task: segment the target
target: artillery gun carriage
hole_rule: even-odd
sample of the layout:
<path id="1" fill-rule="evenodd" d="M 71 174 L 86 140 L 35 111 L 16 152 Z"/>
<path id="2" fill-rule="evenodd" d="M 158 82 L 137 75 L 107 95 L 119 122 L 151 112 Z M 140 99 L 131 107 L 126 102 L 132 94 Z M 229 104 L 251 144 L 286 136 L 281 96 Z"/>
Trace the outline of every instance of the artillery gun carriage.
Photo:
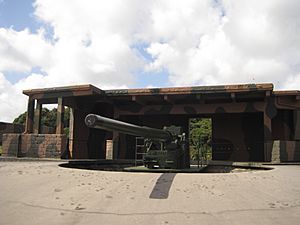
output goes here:
<path id="1" fill-rule="evenodd" d="M 85 117 L 85 122 L 88 127 L 98 129 L 103 129 L 107 131 L 115 131 L 126 134 L 131 135 L 138 137 L 143 137 L 145 141 L 144 148 L 145 153 L 143 157 L 143 162 L 145 167 L 152 169 L 153 168 L 161 168 L 182 169 L 189 168 L 189 164 L 187 146 L 185 134 L 180 126 L 166 126 L 161 129 L 152 128 L 144 126 L 140 126 L 108 118 L 94 114 L 90 114 Z"/>

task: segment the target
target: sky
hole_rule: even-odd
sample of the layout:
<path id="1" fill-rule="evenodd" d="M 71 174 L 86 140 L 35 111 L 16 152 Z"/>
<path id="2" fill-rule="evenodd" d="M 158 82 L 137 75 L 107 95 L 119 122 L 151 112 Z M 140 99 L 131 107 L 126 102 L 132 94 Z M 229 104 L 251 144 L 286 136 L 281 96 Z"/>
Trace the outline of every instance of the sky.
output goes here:
<path id="1" fill-rule="evenodd" d="M 22 90 L 27 89 L 82 84 L 92 84 L 102 89 L 186 86 L 272 82 L 277 90 L 288 89 L 300 90 L 300 0 L 294 0 L 200 0 L 151 0 L 147 1 L 131 0 L 0 0 L 0 121 L 12 122 L 20 113 L 26 111 L 27 97 L 22 94 Z"/>

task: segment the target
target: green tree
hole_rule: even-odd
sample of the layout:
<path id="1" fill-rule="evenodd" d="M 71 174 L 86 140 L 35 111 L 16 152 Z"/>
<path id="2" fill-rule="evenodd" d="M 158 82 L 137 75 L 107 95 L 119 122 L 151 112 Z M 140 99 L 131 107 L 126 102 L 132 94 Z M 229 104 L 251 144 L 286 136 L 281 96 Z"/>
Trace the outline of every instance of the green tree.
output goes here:
<path id="1" fill-rule="evenodd" d="M 56 127 L 57 110 L 58 109 L 54 108 L 50 110 L 48 108 L 44 108 L 42 109 L 41 122 L 41 126 L 45 126 L 50 127 L 55 129 Z M 69 128 L 69 124 L 70 110 L 67 106 L 65 109 L 64 118 L 64 130 L 66 135 L 68 135 L 69 131 L 68 126 Z M 17 124 L 21 124 L 25 125 L 27 112 L 25 112 L 21 114 L 16 118 L 14 119 L 13 123 Z"/>
<path id="2" fill-rule="evenodd" d="M 191 159 L 198 159 L 198 153 L 200 147 L 200 149 L 202 154 L 203 155 L 199 157 L 203 157 L 206 159 L 210 159 L 211 149 L 210 142 L 211 144 L 212 132 L 212 128 L 211 119 L 209 118 L 194 118 L 190 120 L 190 151 Z"/>
<path id="3" fill-rule="evenodd" d="M 13 123 L 16 124 L 21 124 L 25 125 L 27 112 L 25 112 L 21 114 L 16 118 L 14 119 Z"/>

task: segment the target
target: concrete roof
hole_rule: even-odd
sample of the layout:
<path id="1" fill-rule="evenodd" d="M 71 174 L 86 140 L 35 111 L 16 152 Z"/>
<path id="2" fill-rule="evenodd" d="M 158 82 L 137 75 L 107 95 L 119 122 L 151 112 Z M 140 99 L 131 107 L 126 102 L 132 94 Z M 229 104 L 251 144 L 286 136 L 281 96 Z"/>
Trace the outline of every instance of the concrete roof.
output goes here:
<path id="1" fill-rule="evenodd" d="M 159 88 L 154 88 L 132 89 L 124 89 L 106 90 L 105 92 L 108 96 L 111 95 L 156 95 L 163 94 L 161 95 L 168 94 L 183 94 L 218 93 L 233 93 L 242 92 L 265 91 L 272 91 L 273 89 L 273 84 L 269 83 L 264 83 L 266 84 L 248 84 L 226 85 L 204 86 L 181 87 Z"/>
<path id="2" fill-rule="evenodd" d="M 95 95 L 117 96 L 132 95 L 164 95 L 168 94 L 172 95 L 189 94 L 197 94 L 232 93 L 257 92 L 269 91 L 273 91 L 273 84 L 269 83 L 263 84 L 247 84 L 227 85 L 205 86 L 180 87 L 158 88 L 152 88 L 130 89 L 124 89 L 102 90 L 90 84 L 84 85 L 69 86 L 37 89 L 24 90 L 23 93 L 33 98 L 38 99 L 60 97 L 82 96 Z"/>
<path id="3" fill-rule="evenodd" d="M 58 97 L 63 96 L 61 97 L 78 96 L 82 96 L 98 94 L 104 94 L 104 91 L 90 84 L 89 84 L 84 85 L 67 86 L 59 87 L 46 88 L 23 90 L 23 94 L 30 96 L 34 98 L 41 98 Z"/>

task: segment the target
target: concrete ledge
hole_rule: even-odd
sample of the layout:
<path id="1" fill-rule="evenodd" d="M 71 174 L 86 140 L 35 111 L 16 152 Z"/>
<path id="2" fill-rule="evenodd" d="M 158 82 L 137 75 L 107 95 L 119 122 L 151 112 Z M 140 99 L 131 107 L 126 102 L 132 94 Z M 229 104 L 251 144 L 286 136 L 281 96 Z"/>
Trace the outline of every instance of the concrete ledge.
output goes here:
<path id="1" fill-rule="evenodd" d="M 1 161 L 6 162 L 50 162 L 48 161 L 53 162 L 68 162 L 68 160 L 56 158 L 39 158 L 23 157 L 12 157 L 0 156 L 0 163 Z"/>

